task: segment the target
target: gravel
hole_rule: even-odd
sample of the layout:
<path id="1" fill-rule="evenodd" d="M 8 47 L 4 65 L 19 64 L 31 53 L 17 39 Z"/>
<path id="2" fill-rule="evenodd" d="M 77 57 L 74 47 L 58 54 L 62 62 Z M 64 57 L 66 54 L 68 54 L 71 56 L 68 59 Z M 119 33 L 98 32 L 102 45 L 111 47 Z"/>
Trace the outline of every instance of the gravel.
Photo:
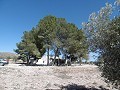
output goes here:
<path id="1" fill-rule="evenodd" d="M 84 89 L 66 89 L 61 87 L 63 87 L 71 85 L 81 86 L 85 86 L 85 88 L 87 88 L 83 90 L 88 90 L 88 88 L 94 87 L 96 89 L 89 89 L 92 90 L 118 90 L 116 89 L 111 89 L 111 85 L 109 85 L 103 81 L 105 79 L 100 76 L 101 72 L 99 71 L 97 66 L 93 65 L 89 65 L 75 66 L 58 66 L 60 67 L 54 66 L 21 66 L 14 64 L 10 64 L 12 65 L 4 66 L 0 66 L 0 90 L 82 90 Z M 105 89 L 101 89 L 101 87 L 103 88 Z"/>

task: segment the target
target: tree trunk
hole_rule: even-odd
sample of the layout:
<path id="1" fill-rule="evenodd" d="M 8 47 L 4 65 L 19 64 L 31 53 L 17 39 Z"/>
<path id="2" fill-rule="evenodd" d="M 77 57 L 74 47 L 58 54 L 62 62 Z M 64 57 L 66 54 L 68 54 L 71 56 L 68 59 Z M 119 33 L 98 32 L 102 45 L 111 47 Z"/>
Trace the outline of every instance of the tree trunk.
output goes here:
<path id="1" fill-rule="evenodd" d="M 82 57 L 80 57 L 79 64 L 82 65 Z"/>
<path id="2" fill-rule="evenodd" d="M 49 47 L 46 49 L 48 49 L 47 52 L 47 66 L 49 66 Z"/>
<path id="3" fill-rule="evenodd" d="M 53 63 L 54 66 L 55 64 L 56 58 L 58 51 L 58 47 L 56 51 L 55 50 L 55 55 Z"/>
<path id="4" fill-rule="evenodd" d="M 27 65 L 29 65 L 29 58 L 30 60 L 29 55 L 27 55 L 26 59 L 27 57 Z"/>
<path id="5" fill-rule="evenodd" d="M 65 56 L 65 65 L 67 65 L 67 54 L 66 50 L 64 54 Z"/>

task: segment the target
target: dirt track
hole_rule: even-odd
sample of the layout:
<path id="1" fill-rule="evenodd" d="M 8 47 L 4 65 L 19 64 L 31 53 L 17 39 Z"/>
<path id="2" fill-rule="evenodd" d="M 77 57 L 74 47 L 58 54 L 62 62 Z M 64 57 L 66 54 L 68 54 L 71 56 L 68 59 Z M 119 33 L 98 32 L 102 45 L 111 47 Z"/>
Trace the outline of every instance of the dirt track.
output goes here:
<path id="1" fill-rule="evenodd" d="M 91 90 L 111 90 L 107 84 L 103 81 L 103 78 L 101 78 L 100 73 L 97 67 L 97 66 L 92 65 L 76 66 L 66 66 L 62 67 L 52 66 L 47 67 L 45 66 L 20 66 L 12 65 L 10 66 L 6 66 L 2 67 L 1 65 L 0 70 L 0 90 L 50 90 L 48 89 L 53 90 L 53 89 L 56 90 L 73 90 L 74 85 L 75 86 L 74 90 L 82 90 L 84 89 L 79 89 L 84 86 L 81 85 L 84 85 L 85 90 L 91 89 Z M 105 89 L 100 89 L 102 88 L 107 88 Z M 72 86 L 71 89 L 70 88 L 70 86 Z M 90 88 L 94 88 L 92 89 Z M 113 88 L 112 90 L 114 90 Z"/>

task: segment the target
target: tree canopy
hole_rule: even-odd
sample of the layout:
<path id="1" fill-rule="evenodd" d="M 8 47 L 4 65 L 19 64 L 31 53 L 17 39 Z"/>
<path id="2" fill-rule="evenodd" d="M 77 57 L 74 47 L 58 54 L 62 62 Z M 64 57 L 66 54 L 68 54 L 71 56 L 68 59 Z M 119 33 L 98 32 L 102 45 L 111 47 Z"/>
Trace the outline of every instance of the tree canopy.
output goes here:
<path id="1" fill-rule="evenodd" d="M 90 50 L 94 52 L 99 52 L 99 61 L 103 62 L 102 63 L 100 67 L 102 71 L 102 75 L 109 81 L 118 86 L 120 85 L 120 53 L 120 18 L 119 16 L 115 16 L 117 17 L 112 19 L 110 17 L 114 10 L 112 5 L 107 3 L 105 7 L 101 8 L 99 12 L 97 13 L 92 13 L 89 18 L 89 21 L 87 23 L 83 23 L 83 29 L 87 37 L 87 40 L 89 44 Z M 116 0 L 117 5 L 119 5 L 119 0 Z"/>
<path id="2" fill-rule="evenodd" d="M 76 25 L 72 23 L 68 23 L 64 18 L 58 18 L 54 16 L 49 15 L 40 20 L 37 26 L 33 28 L 29 31 L 25 31 L 23 34 L 23 36 L 21 42 L 17 43 L 17 49 L 14 51 L 21 55 L 21 57 L 25 57 L 26 55 L 25 53 L 27 52 L 27 55 L 31 56 L 31 55 L 34 56 L 40 57 L 46 52 L 47 52 L 48 58 L 48 66 L 49 64 L 49 51 L 52 50 L 54 51 L 55 57 L 60 55 L 60 52 L 64 57 L 67 54 L 77 55 L 77 57 L 82 57 L 87 59 L 88 47 L 87 42 L 86 44 L 86 39 L 85 35 L 81 29 L 78 29 Z"/>

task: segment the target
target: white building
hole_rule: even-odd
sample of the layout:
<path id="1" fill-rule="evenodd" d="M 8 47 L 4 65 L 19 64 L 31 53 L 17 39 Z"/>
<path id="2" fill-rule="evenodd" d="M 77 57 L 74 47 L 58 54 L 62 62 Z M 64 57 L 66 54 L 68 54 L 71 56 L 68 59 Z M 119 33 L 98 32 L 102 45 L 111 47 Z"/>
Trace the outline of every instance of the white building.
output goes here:
<path id="1" fill-rule="evenodd" d="M 41 59 L 40 58 L 36 64 L 39 65 L 47 65 L 47 55 L 43 55 Z M 49 55 L 49 63 L 53 62 L 52 61 L 53 58 L 54 60 L 54 56 L 50 57 Z M 58 57 L 56 57 L 56 59 L 61 59 Z"/>
<path id="2" fill-rule="evenodd" d="M 41 59 L 40 58 L 36 64 L 39 65 L 47 65 L 47 55 L 43 55 Z"/>

